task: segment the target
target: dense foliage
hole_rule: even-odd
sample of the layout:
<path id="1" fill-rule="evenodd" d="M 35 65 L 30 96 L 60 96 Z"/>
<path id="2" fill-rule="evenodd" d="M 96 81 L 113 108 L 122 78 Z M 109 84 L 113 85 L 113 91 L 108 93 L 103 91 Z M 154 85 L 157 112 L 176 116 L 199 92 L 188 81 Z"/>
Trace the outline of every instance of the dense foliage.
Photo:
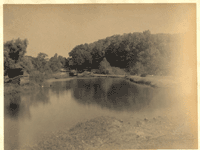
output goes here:
<path id="1" fill-rule="evenodd" d="M 36 83 L 40 85 L 42 85 L 42 83 L 43 83 L 45 79 L 45 75 L 41 73 L 38 71 L 33 71 L 35 72 L 31 72 L 29 77 L 30 83 Z"/>
<path id="2" fill-rule="evenodd" d="M 150 74 L 156 74 L 165 75 L 169 73 L 170 66 L 168 65 L 171 63 L 174 51 L 177 51 L 177 41 L 178 37 L 177 35 L 163 34 L 151 34 L 149 30 L 142 33 L 132 33 L 121 35 L 116 35 L 102 39 L 93 43 L 89 44 L 82 44 L 75 47 L 69 54 L 71 58 L 72 62 L 72 67 L 78 69 L 99 69 L 100 63 L 106 58 L 111 67 L 116 67 L 124 69 L 132 74 L 141 74 L 145 73 Z"/>
<path id="3" fill-rule="evenodd" d="M 133 75 L 150 74 L 166 75 L 170 73 L 170 66 L 174 65 L 174 53 L 178 54 L 179 48 L 177 43 L 180 35 L 164 34 L 153 34 L 148 30 L 141 33 L 139 32 L 132 33 L 120 35 L 114 35 L 110 37 L 105 38 L 89 44 L 83 44 L 75 46 L 71 51 L 68 58 L 66 58 L 57 54 L 50 58 L 48 58 L 48 55 L 44 53 L 39 53 L 37 57 L 25 56 L 26 50 L 28 43 L 27 39 L 23 40 L 19 39 L 9 41 L 4 44 L 4 70 L 5 76 L 8 69 L 13 68 L 18 68 L 19 66 L 34 76 L 36 76 L 40 73 L 46 76 L 50 75 L 57 72 L 62 68 L 68 68 L 72 70 L 74 69 L 79 71 L 90 70 L 88 71 L 94 70 L 99 73 L 106 74 L 125 74 L 125 71 Z"/>
<path id="4" fill-rule="evenodd" d="M 4 74 L 7 74 L 7 70 L 10 68 L 16 68 L 16 64 L 17 65 L 22 61 L 23 57 L 26 52 L 26 50 L 28 43 L 27 39 L 23 40 L 22 40 L 18 38 L 19 39 L 9 41 L 5 43 L 4 44 Z"/>
<path id="5" fill-rule="evenodd" d="M 30 80 L 36 82 L 40 82 L 44 80 L 44 77 L 47 77 L 51 75 L 52 73 L 60 71 L 61 68 L 64 67 L 68 67 L 69 65 L 69 60 L 62 56 L 59 56 L 56 54 L 48 60 L 48 55 L 44 53 L 39 53 L 37 57 L 25 56 L 26 50 L 28 43 L 28 39 L 22 40 L 18 38 L 18 39 L 5 42 L 4 45 L 4 75 L 7 75 L 7 71 L 10 69 L 20 68 L 30 74 Z"/>

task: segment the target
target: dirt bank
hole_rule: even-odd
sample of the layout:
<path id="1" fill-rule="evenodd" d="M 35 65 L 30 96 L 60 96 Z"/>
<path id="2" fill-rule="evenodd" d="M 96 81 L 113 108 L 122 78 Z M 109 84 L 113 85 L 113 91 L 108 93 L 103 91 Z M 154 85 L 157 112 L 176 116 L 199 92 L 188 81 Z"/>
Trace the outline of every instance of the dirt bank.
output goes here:
<path id="1" fill-rule="evenodd" d="M 180 149 L 197 148 L 197 139 L 190 132 L 187 124 L 183 123 L 176 119 L 170 119 L 165 116 L 158 116 L 154 118 L 144 118 L 143 120 L 134 118 L 129 118 L 131 119 L 125 121 L 114 118 L 115 117 L 101 116 L 85 122 L 79 123 L 74 127 L 67 131 L 60 131 L 56 133 L 52 133 L 50 136 L 44 137 L 44 140 L 40 141 L 37 145 L 24 147 L 23 149 L 39 150 L 42 149 L 68 150 L 81 150 L 118 149 L 148 149 L 167 148 Z"/>

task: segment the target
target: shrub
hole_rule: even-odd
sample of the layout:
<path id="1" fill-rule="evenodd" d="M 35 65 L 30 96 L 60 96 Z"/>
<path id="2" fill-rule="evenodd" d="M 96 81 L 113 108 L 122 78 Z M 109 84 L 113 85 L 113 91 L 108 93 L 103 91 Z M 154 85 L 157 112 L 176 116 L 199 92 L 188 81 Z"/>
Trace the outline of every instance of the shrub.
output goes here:
<path id="1" fill-rule="evenodd" d="M 126 73 L 124 70 L 117 67 L 112 67 L 112 70 L 113 74 L 118 75 L 125 75 Z"/>
<path id="2" fill-rule="evenodd" d="M 45 78 L 48 79 L 48 78 L 52 78 L 53 74 L 54 73 L 50 70 L 45 70 L 44 75 L 45 73 Z"/>
<path id="3" fill-rule="evenodd" d="M 112 74 L 112 72 L 113 74 L 112 69 L 109 62 L 105 59 L 107 58 L 105 58 L 100 62 L 99 67 L 99 73 L 106 74 Z"/>
<path id="4" fill-rule="evenodd" d="M 39 72 L 39 71 L 36 71 L 32 72 L 29 76 L 29 81 L 35 83 L 39 84 L 40 86 L 45 80 L 45 75 Z"/>
<path id="5" fill-rule="evenodd" d="M 145 74 L 147 72 L 145 71 L 146 69 L 143 65 L 142 63 L 138 62 L 131 68 L 130 69 L 130 74 L 133 75 Z"/>

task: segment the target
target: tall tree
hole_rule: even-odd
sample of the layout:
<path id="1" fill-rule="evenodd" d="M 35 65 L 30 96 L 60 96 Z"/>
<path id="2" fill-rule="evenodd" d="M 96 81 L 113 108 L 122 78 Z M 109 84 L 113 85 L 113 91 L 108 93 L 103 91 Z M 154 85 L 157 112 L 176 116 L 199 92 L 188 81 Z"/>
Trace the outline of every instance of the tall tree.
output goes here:
<path id="1" fill-rule="evenodd" d="M 105 52 L 103 48 L 104 48 L 103 45 L 101 45 L 97 43 L 97 45 L 93 48 L 91 53 L 92 57 L 92 67 L 93 69 L 97 69 L 99 64 L 103 59 L 105 56 Z"/>
<path id="2" fill-rule="evenodd" d="M 44 53 L 39 53 L 37 57 L 34 59 L 33 64 L 35 69 L 43 73 L 44 73 L 48 65 L 48 57 L 47 59 L 48 55 Z"/>
<path id="3" fill-rule="evenodd" d="M 61 56 L 58 56 L 58 60 L 60 61 L 62 67 L 67 67 L 68 63 L 67 65 L 68 61 L 65 57 Z"/>
<path id="4" fill-rule="evenodd" d="M 169 69 L 169 63 L 173 63 L 172 59 L 174 59 L 173 55 L 178 55 L 179 51 L 177 47 L 179 36 L 175 35 L 165 34 L 153 34 L 148 30 L 147 30 L 143 32 L 138 32 L 120 35 L 115 35 L 102 39 L 90 44 L 82 44 L 77 46 L 69 53 L 71 62 L 70 61 L 71 67 L 82 69 L 92 65 L 92 68 L 97 68 L 104 58 L 109 62 L 111 66 L 115 67 L 119 67 L 125 69 L 129 71 L 133 71 L 134 73 L 139 74 L 143 72 L 151 74 L 166 74 Z"/>
<path id="5" fill-rule="evenodd" d="M 50 58 L 49 63 L 50 67 L 53 72 L 55 72 L 59 71 L 62 65 L 58 58 L 57 52 L 53 57 Z"/>
<path id="6" fill-rule="evenodd" d="M 92 60 L 92 56 L 90 52 L 86 49 L 85 50 L 85 46 L 83 45 L 79 45 L 75 47 L 69 54 L 69 55 L 72 59 L 73 63 L 73 67 L 74 65 L 76 69 L 80 70 L 85 69 L 89 69 L 91 68 Z"/>
<path id="7" fill-rule="evenodd" d="M 26 39 L 22 40 L 18 38 L 18 39 L 5 42 L 4 45 L 4 71 L 7 72 L 7 70 L 11 68 L 15 68 L 15 64 L 19 63 L 22 59 L 24 55 L 26 52 L 26 51 L 28 44 L 28 40 Z"/>

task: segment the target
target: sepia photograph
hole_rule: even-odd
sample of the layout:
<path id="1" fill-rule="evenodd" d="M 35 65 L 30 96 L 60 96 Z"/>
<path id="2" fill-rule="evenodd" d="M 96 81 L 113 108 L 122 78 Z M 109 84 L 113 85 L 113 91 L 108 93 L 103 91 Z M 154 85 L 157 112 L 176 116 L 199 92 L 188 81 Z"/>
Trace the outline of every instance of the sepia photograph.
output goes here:
<path id="1" fill-rule="evenodd" d="M 116 4 L 3 4 L 3 89 L 3 98 L 4 150 L 90 150 L 143 149 L 198 149 L 198 125 L 197 92 L 197 50 L 196 3 L 155 3 L 133 4 L 120 3 Z"/>

